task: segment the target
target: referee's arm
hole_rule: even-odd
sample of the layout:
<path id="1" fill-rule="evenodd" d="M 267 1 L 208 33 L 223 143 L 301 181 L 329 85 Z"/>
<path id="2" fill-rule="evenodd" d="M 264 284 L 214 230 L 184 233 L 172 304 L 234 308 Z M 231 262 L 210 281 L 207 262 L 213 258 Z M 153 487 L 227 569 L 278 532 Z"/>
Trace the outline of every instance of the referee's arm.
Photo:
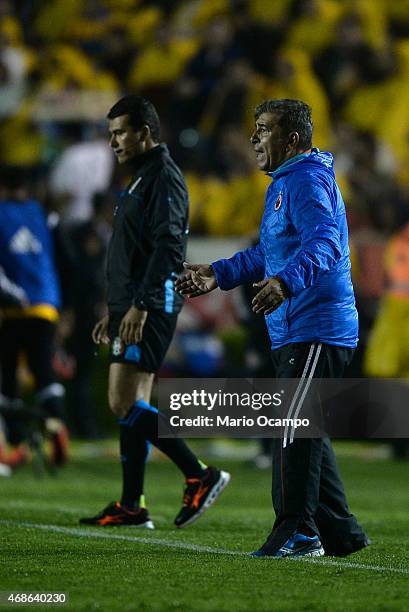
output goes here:
<path id="1" fill-rule="evenodd" d="M 188 206 L 187 194 L 172 176 L 163 171 L 155 183 L 152 193 L 148 216 L 148 228 L 152 243 L 152 250 L 143 279 L 139 284 L 137 294 L 133 301 L 133 305 L 142 310 L 150 310 L 154 305 L 153 301 L 163 294 L 165 282 L 181 271 L 184 258 L 187 228 Z"/>

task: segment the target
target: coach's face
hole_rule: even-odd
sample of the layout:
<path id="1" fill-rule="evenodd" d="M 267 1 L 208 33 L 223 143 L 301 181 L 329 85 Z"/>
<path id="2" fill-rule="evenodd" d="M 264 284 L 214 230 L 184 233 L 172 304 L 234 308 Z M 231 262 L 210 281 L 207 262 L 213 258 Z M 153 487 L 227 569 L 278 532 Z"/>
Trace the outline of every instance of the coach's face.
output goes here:
<path id="1" fill-rule="evenodd" d="M 130 124 L 129 117 L 127 114 L 109 120 L 110 145 L 114 152 L 120 164 L 124 163 L 146 151 L 146 126 L 137 130 Z"/>
<path id="2" fill-rule="evenodd" d="M 292 134 L 285 136 L 278 124 L 280 116 L 273 113 L 265 112 L 260 115 L 255 123 L 255 129 L 250 139 L 255 151 L 257 164 L 260 170 L 267 172 L 271 172 L 277 169 L 280 164 L 291 156 L 293 148 L 291 141 Z"/>

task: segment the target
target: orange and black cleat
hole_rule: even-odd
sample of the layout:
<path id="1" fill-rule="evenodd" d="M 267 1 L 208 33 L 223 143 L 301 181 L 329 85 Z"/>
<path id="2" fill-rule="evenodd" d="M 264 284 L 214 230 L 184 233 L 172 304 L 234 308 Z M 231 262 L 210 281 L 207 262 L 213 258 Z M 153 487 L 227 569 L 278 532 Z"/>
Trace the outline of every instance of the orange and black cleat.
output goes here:
<path id="1" fill-rule="evenodd" d="M 150 518 L 146 508 L 140 508 L 134 511 L 124 507 L 118 502 L 112 502 L 106 507 L 100 513 L 93 517 L 80 519 L 79 523 L 84 525 L 107 526 L 120 526 L 137 527 L 150 529 L 154 529 L 154 524 Z"/>
<path id="2" fill-rule="evenodd" d="M 179 529 L 192 523 L 200 517 L 203 512 L 213 504 L 230 481 L 230 474 L 212 467 L 208 467 L 203 478 L 190 478 L 186 480 L 186 486 L 183 501 L 183 505 L 179 513 L 175 519 L 174 523 Z"/>

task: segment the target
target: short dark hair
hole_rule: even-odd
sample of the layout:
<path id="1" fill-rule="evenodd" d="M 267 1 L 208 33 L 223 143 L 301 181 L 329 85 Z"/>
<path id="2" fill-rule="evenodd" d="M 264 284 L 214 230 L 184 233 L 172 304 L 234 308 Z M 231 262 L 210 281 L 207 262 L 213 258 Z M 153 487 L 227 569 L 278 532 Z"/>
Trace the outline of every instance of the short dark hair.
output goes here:
<path id="1" fill-rule="evenodd" d="M 279 120 L 278 124 L 285 134 L 295 131 L 300 135 L 299 145 L 302 148 L 310 148 L 312 145 L 312 140 L 313 124 L 311 114 L 311 108 L 304 102 L 300 100 L 288 99 L 271 99 L 263 102 L 255 108 L 255 119 L 257 120 L 262 113 L 272 113 L 279 116 Z"/>
<path id="2" fill-rule="evenodd" d="M 107 115 L 107 119 L 113 119 L 123 115 L 128 115 L 130 119 L 130 123 L 134 129 L 139 129 L 145 125 L 149 126 L 152 138 L 157 143 L 160 139 L 160 122 L 158 114 L 153 104 L 145 98 L 135 95 L 129 95 L 122 98 L 112 106 Z"/>

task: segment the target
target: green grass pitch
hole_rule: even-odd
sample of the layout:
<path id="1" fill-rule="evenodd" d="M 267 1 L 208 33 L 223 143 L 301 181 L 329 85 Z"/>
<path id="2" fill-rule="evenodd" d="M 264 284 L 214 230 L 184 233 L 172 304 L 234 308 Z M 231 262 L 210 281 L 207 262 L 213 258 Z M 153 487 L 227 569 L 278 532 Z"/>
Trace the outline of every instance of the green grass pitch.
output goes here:
<path id="1" fill-rule="evenodd" d="M 232 472 L 232 481 L 217 503 L 194 524 L 183 530 L 173 529 L 173 520 L 182 502 L 182 477 L 168 460 L 152 460 L 147 467 L 146 492 L 147 503 L 156 527 L 155 531 L 127 528 L 87 528 L 78 526 L 78 518 L 97 511 L 120 494 L 119 463 L 108 453 L 93 456 L 86 452 L 90 445 L 76 444 L 72 462 L 56 477 L 35 478 L 29 465 L 10 478 L 0 480 L 0 523 L 1 543 L 0 566 L 0 592 L 66 592 L 70 598 L 64 609 L 81 610 L 213 610 L 272 610 L 368 611 L 409 610 L 409 464 L 381 457 L 375 450 L 383 448 L 378 444 L 339 443 L 336 448 L 352 511 L 358 516 L 373 541 L 372 546 L 345 559 L 290 560 L 256 559 L 240 554 L 258 548 L 271 528 L 270 471 L 259 471 L 246 461 L 216 460 L 217 465 Z M 36 605 L 24 608 L 47 609 L 51 607 Z M 16 604 L 1 609 L 16 609 Z"/>

